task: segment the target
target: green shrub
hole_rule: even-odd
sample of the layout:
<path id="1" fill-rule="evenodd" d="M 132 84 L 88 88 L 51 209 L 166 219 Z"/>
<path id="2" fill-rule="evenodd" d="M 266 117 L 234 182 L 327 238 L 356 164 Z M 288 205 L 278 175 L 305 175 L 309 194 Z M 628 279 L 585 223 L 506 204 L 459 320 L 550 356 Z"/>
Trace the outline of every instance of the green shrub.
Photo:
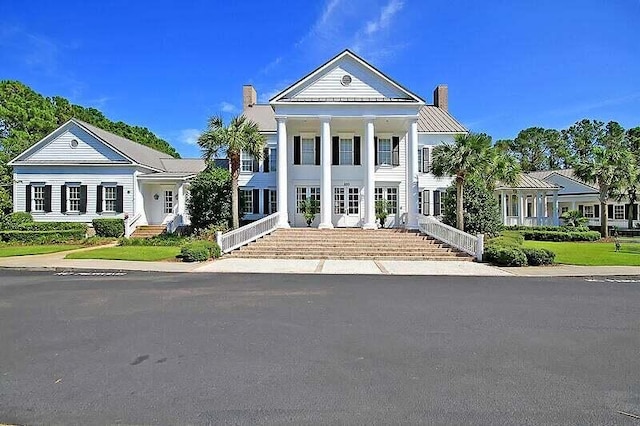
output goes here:
<path id="1" fill-rule="evenodd" d="M 217 243 L 201 240 L 186 243 L 181 249 L 181 256 L 184 262 L 205 261 L 211 258 L 216 258 L 221 255 L 221 251 Z"/>
<path id="2" fill-rule="evenodd" d="M 115 240 L 114 238 L 106 237 L 100 237 L 94 236 L 92 237 L 88 237 L 82 240 L 82 245 L 87 246 L 96 246 L 108 244 L 114 242 Z"/>
<path id="3" fill-rule="evenodd" d="M 586 232 L 591 230 L 588 226 L 566 226 L 568 225 L 560 226 L 533 226 L 515 225 L 505 227 L 505 230 L 518 231 L 552 231 L 575 232 Z"/>
<path id="4" fill-rule="evenodd" d="M 160 235 L 148 238 L 122 238 L 118 241 L 120 246 L 180 246 L 189 241 L 187 237 L 182 236 L 174 234 L 160 234 Z"/>
<path id="5" fill-rule="evenodd" d="M 16 226 L 13 230 L 32 231 L 47 231 L 70 230 L 75 230 L 87 232 L 87 226 L 85 223 L 73 222 L 33 222 L 31 223 L 23 223 Z"/>
<path id="6" fill-rule="evenodd" d="M 550 250 L 542 248 L 521 248 L 527 259 L 527 263 L 532 266 L 547 265 L 553 264 L 555 259 L 555 253 Z"/>
<path id="7" fill-rule="evenodd" d="M 125 229 L 124 224 L 124 220 L 116 218 L 101 218 L 99 219 L 94 219 L 92 222 L 96 235 L 100 237 L 111 237 L 116 238 L 121 237 L 124 233 Z"/>
<path id="8" fill-rule="evenodd" d="M 63 243 L 82 240 L 85 238 L 86 232 L 83 230 L 61 230 L 39 231 L 6 230 L 4 231 L 0 231 L 0 240 L 4 242 L 11 243 L 36 244 Z"/>
<path id="9" fill-rule="evenodd" d="M 524 238 L 520 232 L 516 231 L 502 231 L 500 235 L 497 237 L 489 239 L 486 244 L 487 246 L 492 245 L 507 247 L 517 247 L 521 246 L 524 241 Z"/>
<path id="10" fill-rule="evenodd" d="M 14 212 L 4 216 L 0 220 L 0 229 L 13 230 L 19 226 L 23 224 L 33 223 L 34 222 L 33 218 L 31 214 L 27 212 Z"/>
<path id="11" fill-rule="evenodd" d="M 485 261 L 501 266 L 514 266 L 518 267 L 523 266 L 527 266 L 527 258 L 525 254 L 521 249 L 514 247 L 503 247 L 494 245 L 486 248 L 483 255 Z"/>
<path id="12" fill-rule="evenodd" d="M 579 231 L 575 232 L 559 231 L 549 231 L 527 230 L 518 231 L 520 232 L 526 240 L 563 242 L 568 241 L 598 241 L 601 237 L 600 233 L 596 231 Z"/>

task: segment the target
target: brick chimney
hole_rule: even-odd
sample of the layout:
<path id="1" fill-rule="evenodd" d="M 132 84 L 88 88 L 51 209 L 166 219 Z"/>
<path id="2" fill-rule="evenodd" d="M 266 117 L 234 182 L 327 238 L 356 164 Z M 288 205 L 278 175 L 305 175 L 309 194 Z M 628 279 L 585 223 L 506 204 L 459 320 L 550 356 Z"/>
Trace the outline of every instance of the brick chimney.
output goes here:
<path id="1" fill-rule="evenodd" d="M 254 106 L 257 102 L 257 93 L 255 89 L 252 85 L 244 85 L 243 88 L 243 110 L 245 110 L 249 107 Z"/>
<path id="2" fill-rule="evenodd" d="M 443 109 L 446 111 L 448 110 L 448 86 L 445 84 L 440 84 L 435 88 L 433 96 L 434 96 L 434 105 Z"/>

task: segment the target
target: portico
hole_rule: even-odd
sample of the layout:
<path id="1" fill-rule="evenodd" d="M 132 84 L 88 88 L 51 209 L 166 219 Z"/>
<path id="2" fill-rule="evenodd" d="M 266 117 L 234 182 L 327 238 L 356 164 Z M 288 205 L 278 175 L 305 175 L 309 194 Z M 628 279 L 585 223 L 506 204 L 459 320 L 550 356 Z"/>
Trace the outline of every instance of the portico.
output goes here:
<path id="1" fill-rule="evenodd" d="M 521 173 L 515 185 L 509 185 L 499 184 L 495 191 L 497 196 L 503 222 L 507 226 L 557 226 L 559 222 L 558 192 L 560 188 L 556 185 Z"/>

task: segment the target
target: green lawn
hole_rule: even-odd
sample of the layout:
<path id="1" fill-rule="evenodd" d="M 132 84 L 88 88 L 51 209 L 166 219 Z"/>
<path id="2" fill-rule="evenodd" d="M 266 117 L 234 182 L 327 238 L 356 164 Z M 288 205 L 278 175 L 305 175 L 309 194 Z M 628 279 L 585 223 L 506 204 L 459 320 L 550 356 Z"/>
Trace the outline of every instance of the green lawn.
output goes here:
<path id="1" fill-rule="evenodd" d="M 19 256 L 43 254 L 53 253 L 81 248 L 81 245 L 62 245 L 58 244 L 56 245 L 0 245 L 0 257 Z"/>
<path id="2" fill-rule="evenodd" d="M 119 246 L 113 247 L 100 248 L 68 254 L 65 259 L 94 259 L 117 260 L 146 261 L 157 261 L 173 259 L 180 253 L 180 247 L 170 246 Z"/>
<path id="3" fill-rule="evenodd" d="M 615 252 L 615 248 L 614 243 L 610 242 L 606 243 L 598 242 L 556 242 L 534 241 L 524 241 L 524 247 L 537 248 L 546 248 L 556 253 L 556 263 L 577 265 L 596 266 L 640 266 L 640 244 L 622 242 L 620 252 Z"/>

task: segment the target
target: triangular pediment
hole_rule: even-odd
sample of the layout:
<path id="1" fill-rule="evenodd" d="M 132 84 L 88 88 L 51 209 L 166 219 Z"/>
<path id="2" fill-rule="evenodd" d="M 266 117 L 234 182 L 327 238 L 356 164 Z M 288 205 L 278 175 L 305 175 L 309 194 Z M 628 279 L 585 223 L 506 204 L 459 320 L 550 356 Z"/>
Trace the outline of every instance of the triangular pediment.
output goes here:
<path id="1" fill-rule="evenodd" d="M 423 100 L 391 79 L 349 50 L 341 53 L 280 93 L 269 101 L 273 104 L 295 102 L 397 102 L 419 104 L 424 104 Z"/>

